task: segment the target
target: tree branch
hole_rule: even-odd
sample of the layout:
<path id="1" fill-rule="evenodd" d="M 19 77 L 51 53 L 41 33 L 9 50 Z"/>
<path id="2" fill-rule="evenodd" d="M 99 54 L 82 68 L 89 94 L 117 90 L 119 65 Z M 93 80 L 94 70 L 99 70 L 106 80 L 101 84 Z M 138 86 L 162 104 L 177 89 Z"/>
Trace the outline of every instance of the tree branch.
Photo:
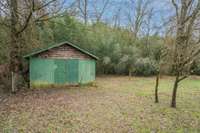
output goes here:
<path id="1" fill-rule="evenodd" d="M 43 17 L 50 15 L 48 14 L 50 13 L 47 13 L 41 16 L 35 20 L 33 21 L 37 23 L 38 22 L 47 21 L 54 18 L 64 16 L 63 13 L 59 14 L 46 18 Z"/>
<path id="2" fill-rule="evenodd" d="M 48 2 L 37 8 L 34 8 L 34 11 L 37 11 L 42 9 L 47 6 L 56 1 L 57 0 L 52 0 Z"/>
<path id="3" fill-rule="evenodd" d="M 186 76 L 182 76 L 182 77 L 178 79 L 178 83 L 179 82 L 189 77 L 188 76 L 187 74 Z"/>
<path id="4" fill-rule="evenodd" d="M 32 4 L 31 9 L 28 16 L 25 21 L 24 25 L 23 26 L 16 34 L 19 34 L 23 32 L 27 27 L 29 23 L 33 13 L 34 12 L 35 4 L 34 0 L 32 0 Z"/>
<path id="5" fill-rule="evenodd" d="M 21 29 L 16 33 L 19 34 L 24 31 L 27 27 L 31 19 L 34 12 L 37 11 L 38 11 L 44 8 L 52 3 L 56 1 L 57 0 L 52 0 L 44 4 L 38 8 L 35 8 L 35 4 L 34 0 L 32 0 L 32 2 L 31 9 L 27 18 L 26 19 L 24 24 Z M 39 21 L 40 18 L 41 20 L 41 18 L 46 16 L 50 14 L 48 13 L 46 14 L 45 14 L 41 16 L 36 20 L 35 19 L 35 23 L 37 21 Z"/>
<path id="6" fill-rule="evenodd" d="M 172 3 L 175 8 L 176 12 L 177 19 L 179 16 L 178 10 L 178 6 L 175 1 L 175 0 L 172 0 Z"/>

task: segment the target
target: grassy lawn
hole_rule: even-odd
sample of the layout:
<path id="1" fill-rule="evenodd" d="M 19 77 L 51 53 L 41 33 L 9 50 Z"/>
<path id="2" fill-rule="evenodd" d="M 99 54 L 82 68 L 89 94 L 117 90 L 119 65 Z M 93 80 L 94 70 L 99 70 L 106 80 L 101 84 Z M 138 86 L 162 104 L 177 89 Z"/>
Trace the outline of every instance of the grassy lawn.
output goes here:
<path id="1" fill-rule="evenodd" d="M 177 104 L 177 109 L 173 109 L 169 107 L 171 99 L 171 95 L 173 83 L 173 77 L 162 77 L 159 93 L 160 99 L 160 104 L 154 104 L 154 87 L 155 77 L 148 78 L 136 77 L 131 78 L 125 77 L 106 76 L 104 77 L 99 77 L 93 86 L 88 86 L 54 89 L 37 89 L 26 92 L 22 92 L 19 94 L 8 96 L 2 95 L 0 98 L 0 132 L 11 132 L 16 131 L 24 133 L 34 133 L 38 132 L 45 133 L 72 133 L 83 132 L 81 133 L 93 132 L 108 133 L 113 132 L 124 133 L 129 132 L 144 133 L 149 132 L 153 133 L 162 132 L 167 132 L 171 133 L 180 132 L 193 132 L 200 132 L 200 77 L 192 77 L 182 82 L 178 91 Z"/>

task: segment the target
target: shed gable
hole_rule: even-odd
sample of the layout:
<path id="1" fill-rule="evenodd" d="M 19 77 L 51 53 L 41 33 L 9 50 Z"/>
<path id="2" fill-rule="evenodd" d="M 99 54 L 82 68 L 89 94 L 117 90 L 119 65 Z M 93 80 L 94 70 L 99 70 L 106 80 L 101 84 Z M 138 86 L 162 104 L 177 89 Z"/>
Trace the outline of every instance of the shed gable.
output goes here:
<path id="1" fill-rule="evenodd" d="M 55 59 L 94 59 L 88 55 L 87 55 L 73 47 L 69 45 L 61 45 L 61 46 L 53 48 L 43 52 L 36 55 L 36 57 L 44 58 Z"/>

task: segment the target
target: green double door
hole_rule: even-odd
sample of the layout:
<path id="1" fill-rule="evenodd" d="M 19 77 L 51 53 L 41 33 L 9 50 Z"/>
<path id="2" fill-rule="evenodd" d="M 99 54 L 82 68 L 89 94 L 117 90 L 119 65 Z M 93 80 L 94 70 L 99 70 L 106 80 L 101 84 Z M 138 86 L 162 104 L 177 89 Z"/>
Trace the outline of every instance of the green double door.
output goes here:
<path id="1" fill-rule="evenodd" d="M 69 59 L 71 60 L 55 60 L 56 67 L 54 73 L 54 79 L 56 84 L 73 84 L 78 83 L 78 60 L 74 59 Z"/>

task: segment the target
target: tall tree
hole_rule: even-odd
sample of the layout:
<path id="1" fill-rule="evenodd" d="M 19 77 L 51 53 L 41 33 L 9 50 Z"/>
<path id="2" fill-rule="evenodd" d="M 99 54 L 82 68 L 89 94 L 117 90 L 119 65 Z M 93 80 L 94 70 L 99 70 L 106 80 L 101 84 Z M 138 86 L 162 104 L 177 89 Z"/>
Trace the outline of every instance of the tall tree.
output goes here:
<path id="1" fill-rule="evenodd" d="M 89 19 L 88 7 L 89 9 L 88 4 L 88 0 L 77 0 L 78 4 L 78 7 L 80 14 L 84 21 L 85 25 L 88 23 L 88 17 Z"/>
<path id="2" fill-rule="evenodd" d="M 102 3 L 98 3 L 98 0 L 94 0 L 92 3 L 92 8 L 93 6 L 94 14 L 93 12 L 94 16 L 95 22 L 100 22 L 101 21 L 103 16 L 106 11 L 107 7 L 109 6 L 110 0 L 105 0 L 99 1 Z"/>
<path id="3" fill-rule="evenodd" d="M 182 80 L 186 79 L 190 73 L 191 67 L 191 65 L 197 56 L 199 55 L 200 51 L 199 39 L 195 39 L 194 36 L 196 27 L 196 23 L 199 17 L 200 13 L 200 0 L 180 0 L 182 1 L 171 0 L 173 6 L 175 10 L 176 30 L 175 42 L 174 47 L 173 62 L 173 69 L 175 77 L 175 78 L 172 95 L 171 106 L 175 108 L 176 106 L 176 101 L 177 91 L 179 84 Z"/>
<path id="4" fill-rule="evenodd" d="M 15 92 L 17 88 L 17 86 L 18 78 L 22 70 L 22 57 L 23 41 L 22 43 L 23 38 L 23 34 L 25 30 L 29 27 L 30 22 L 37 22 L 44 18 L 46 19 L 53 16 L 49 13 L 44 13 L 44 9 L 46 11 L 50 11 L 50 10 L 54 11 L 55 6 L 51 6 L 57 2 L 56 0 L 50 0 L 46 1 L 40 0 L 28 0 L 24 1 L 20 0 L 4 0 L 2 1 L 1 2 L 1 9 L 0 7 L 1 12 L 6 10 L 10 12 L 6 14 L 5 14 L 8 19 L 2 23 L 9 29 L 10 29 L 10 37 L 9 66 L 12 77 L 12 91 Z"/>
<path id="5" fill-rule="evenodd" d="M 132 5 L 128 14 L 127 15 L 129 22 L 129 23 L 131 27 L 131 31 L 132 31 L 134 36 L 132 37 L 136 38 L 138 37 L 138 33 L 140 32 L 142 24 L 143 24 L 145 17 L 149 14 L 147 13 L 152 13 L 150 8 L 151 1 L 149 0 L 130 0 L 130 4 Z"/>

